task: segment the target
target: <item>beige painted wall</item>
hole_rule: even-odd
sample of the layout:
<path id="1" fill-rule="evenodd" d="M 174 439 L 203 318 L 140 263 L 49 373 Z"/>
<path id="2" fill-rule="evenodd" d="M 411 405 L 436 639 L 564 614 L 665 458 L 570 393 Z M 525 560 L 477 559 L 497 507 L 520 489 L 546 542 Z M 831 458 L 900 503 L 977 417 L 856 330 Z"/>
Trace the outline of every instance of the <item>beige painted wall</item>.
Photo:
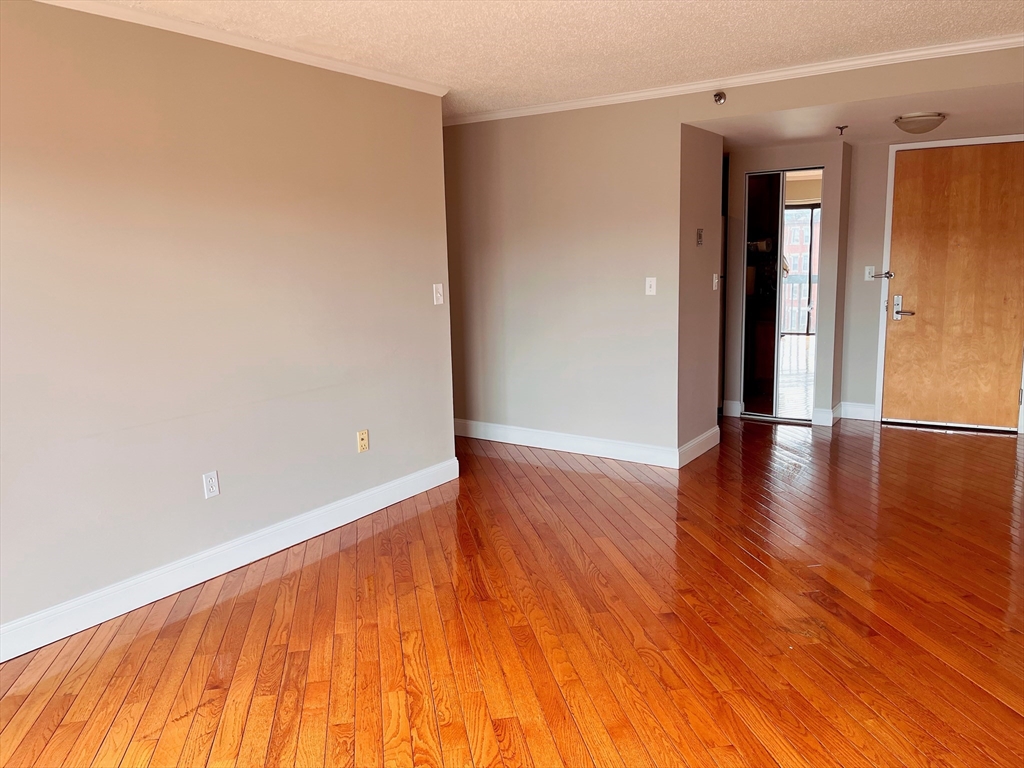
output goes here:
<path id="1" fill-rule="evenodd" d="M 888 144 L 856 146 L 853 155 L 848 257 L 843 375 L 843 402 L 874 404 L 878 358 L 878 338 L 881 291 L 877 279 L 867 283 L 864 279 L 864 268 L 871 265 L 881 272 L 883 259 L 888 152 Z"/>
<path id="2" fill-rule="evenodd" d="M 716 427 L 719 402 L 719 376 L 721 288 L 714 290 L 712 275 L 722 273 L 722 167 L 723 141 L 721 136 L 683 124 L 681 128 L 680 209 L 680 247 L 678 333 L 678 445 L 682 446 Z M 697 246 L 696 231 L 703 229 L 703 245 Z"/>
<path id="3" fill-rule="evenodd" d="M 861 69 L 730 89 L 726 105 L 717 106 L 707 93 L 449 127 L 444 132 L 452 297 L 455 410 L 457 418 L 674 448 L 684 435 L 685 345 L 717 333 L 717 316 L 701 314 L 679 327 L 684 318 L 676 308 L 692 306 L 679 289 L 688 287 L 680 235 L 680 124 L 830 103 L 1020 81 L 1024 54 L 1019 48 Z M 829 409 L 841 400 L 847 265 L 843 245 L 851 196 L 842 192 L 854 177 L 850 147 L 837 142 L 772 150 L 780 168 L 824 164 L 833 170 L 824 199 L 825 223 L 833 249 L 830 271 L 823 276 L 825 299 L 838 321 L 826 318 L 821 328 L 828 340 L 815 406 Z M 739 347 L 736 300 L 727 296 L 725 399 L 739 399 Z M 652 300 L 641 292 L 645 275 L 658 277 L 659 295 Z M 851 341 L 853 354 L 862 354 L 860 338 Z"/>
<path id="4" fill-rule="evenodd" d="M 842 401 L 842 367 L 846 357 L 845 342 L 845 325 L 848 277 L 848 248 L 852 179 L 852 162 L 853 148 L 849 145 L 844 144 L 843 149 L 839 210 L 838 252 L 833 323 L 832 403 L 835 417 L 835 409 Z M 819 283 L 819 295 L 822 290 Z M 825 199 L 823 190 L 823 205 Z"/>
<path id="5" fill-rule="evenodd" d="M 742 402 L 742 355 L 743 279 L 745 259 L 745 236 L 744 229 L 746 174 L 756 172 L 823 167 L 821 194 L 821 226 L 814 404 L 816 410 L 831 410 L 840 400 L 844 306 L 846 263 L 845 234 L 849 192 L 851 148 L 841 140 L 820 143 L 786 145 L 781 147 L 746 148 L 730 152 L 728 267 L 726 322 L 725 401 Z"/>
<path id="6" fill-rule="evenodd" d="M 447 281 L 440 99 L 178 35 L 33 3 L 2 2 L 0 15 L 0 289 L 0 435 L 2 494 L 0 525 L 0 619 L 12 620 L 454 457 L 448 306 L 433 306 L 430 284 Z M 223 495 L 204 501 L 200 475 L 219 470 Z M 371 452 L 356 455 L 355 431 L 370 428 Z"/>
<path id="7" fill-rule="evenodd" d="M 670 101 L 650 102 L 453 127 L 444 130 L 452 291 L 453 347 L 456 418 L 676 449 L 715 426 L 718 400 L 718 294 L 712 287 L 712 274 L 721 271 L 721 136 L 678 123 Z M 645 296 L 645 277 L 657 277 L 657 296 Z M 695 229 L 704 228 L 704 246 L 695 247 Z"/>
<path id="8" fill-rule="evenodd" d="M 666 447 L 677 447 L 677 309 L 679 301 L 680 129 L 672 102 L 661 100 L 445 128 L 445 153 L 450 257 L 456 418 Z M 657 277 L 657 296 L 644 296 L 644 280 Z"/>

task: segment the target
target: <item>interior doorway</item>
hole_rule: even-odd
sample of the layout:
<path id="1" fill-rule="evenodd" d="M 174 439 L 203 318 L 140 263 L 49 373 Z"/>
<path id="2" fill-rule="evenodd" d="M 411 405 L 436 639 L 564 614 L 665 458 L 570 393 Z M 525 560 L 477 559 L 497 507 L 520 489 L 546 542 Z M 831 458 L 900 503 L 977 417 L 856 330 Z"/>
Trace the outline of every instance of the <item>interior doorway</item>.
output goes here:
<path id="1" fill-rule="evenodd" d="M 746 178 L 746 268 L 745 272 L 743 410 L 746 415 L 810 422 L 813 409 L 817 319 L 822 168 L 748 174 Z"/>

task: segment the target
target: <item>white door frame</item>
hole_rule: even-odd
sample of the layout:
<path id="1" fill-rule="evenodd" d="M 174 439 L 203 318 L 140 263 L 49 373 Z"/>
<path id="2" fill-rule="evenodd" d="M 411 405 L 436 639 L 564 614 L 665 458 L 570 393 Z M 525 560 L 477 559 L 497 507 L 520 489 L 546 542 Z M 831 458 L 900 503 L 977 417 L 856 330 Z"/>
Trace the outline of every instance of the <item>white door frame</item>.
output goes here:
<path id="1" fill-rule="evenodd" d="M 882 272 L 888 271 L 890 266 L 890 258 L 895 162 L 896 153 L 903 150 L 924 149 L 930 148 L 1019 142 L 1024 141 L 1024 134 L 1007 135 L 894 144 L 889 147 L 886 194 L 886 206 Z M 888 312 L 886 306 L 889 289 L 888 280 L 881 277 L 880 281 L 878 358 L 876 376 L 875 421 L 881 421 L 885 357 L 885 349 Z M 982 425 L 928 422 L 903 422 L 907 423 L 936 424 L 943 426 L 974 427 Z M 1024 432 L 1024 407 L 1019 413 L 1017 432 Z M 1024 371 L 1022 371 L 1022 388 L 1024 388 Z"/>
<path id="2" fill-rule="evenodd" d="M 746 316 L 747 254 L 746 245 L 749 201 L 748 196 L 749 176 L 775 174 L 781 174 L 780 196 L 779 243 L 779 267 L 784 244 L 781 240 L 785 227 L 784 218 L 786 173 L 791 171 L 810 170 L 822 170 L 822 189 L 824 189 L 824 165 L 807 165 L 783 168 L 752 171 L 746 171 L 743 176 L 744 192 L 743 217 L 743 266 L 741 284 L 740 343 L 740 392 L 739 411 L 735 416 L 758 418 L 773 421 L 779 420 L 789 423 L 812 424 L 814 409 L 814 384 L 817 380 L 817 344 L 815 354 L 815 370 L 812 379 L 812 417 L 808 419 L 796 419 L 777 417 L 778 405 L 779 345 L 780 338 L 779 327 L 781 296 L 781 269 L 778 270 L 777 283 L 775 374 L 772 415 L 747 413 L 743 396 L 746 350 Z M 723 415 L 731 415 L 725 412 L 725 403 L 723 400 Z"/>

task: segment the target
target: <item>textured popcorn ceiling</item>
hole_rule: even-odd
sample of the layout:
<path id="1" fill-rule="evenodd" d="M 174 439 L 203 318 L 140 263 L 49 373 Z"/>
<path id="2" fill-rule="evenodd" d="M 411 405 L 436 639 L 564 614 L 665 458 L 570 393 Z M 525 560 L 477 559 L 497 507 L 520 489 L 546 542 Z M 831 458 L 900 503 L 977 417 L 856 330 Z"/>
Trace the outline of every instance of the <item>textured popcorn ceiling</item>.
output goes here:
<path id="1" fill-rule="evenodd" d="M 674 3 L 651 0 L 273 0 L 101 0 L 106 4 L 198 23 L 243 36 L 387 72 L 450 86 L 443 108 L 448 117 L 668 86 L 913 48 L 981 39 L 1024 32 L 1023 0 L 682 0 Z"/>

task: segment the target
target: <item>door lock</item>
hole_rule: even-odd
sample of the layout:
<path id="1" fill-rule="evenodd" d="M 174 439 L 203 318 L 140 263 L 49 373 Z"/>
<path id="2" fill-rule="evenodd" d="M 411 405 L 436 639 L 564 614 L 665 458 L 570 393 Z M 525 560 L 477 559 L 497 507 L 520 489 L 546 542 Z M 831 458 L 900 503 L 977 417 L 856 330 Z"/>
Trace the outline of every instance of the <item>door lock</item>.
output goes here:
<path id="1" fill-rule="evenodd" d="M 895 295 L 893 298 L 893 312 L 892 319 L 896 321 L 900 320 L 905 316 L 914 316 L 916 312 L 910 311 L 902 311 L 903 299 L 903 295 Z"/>

